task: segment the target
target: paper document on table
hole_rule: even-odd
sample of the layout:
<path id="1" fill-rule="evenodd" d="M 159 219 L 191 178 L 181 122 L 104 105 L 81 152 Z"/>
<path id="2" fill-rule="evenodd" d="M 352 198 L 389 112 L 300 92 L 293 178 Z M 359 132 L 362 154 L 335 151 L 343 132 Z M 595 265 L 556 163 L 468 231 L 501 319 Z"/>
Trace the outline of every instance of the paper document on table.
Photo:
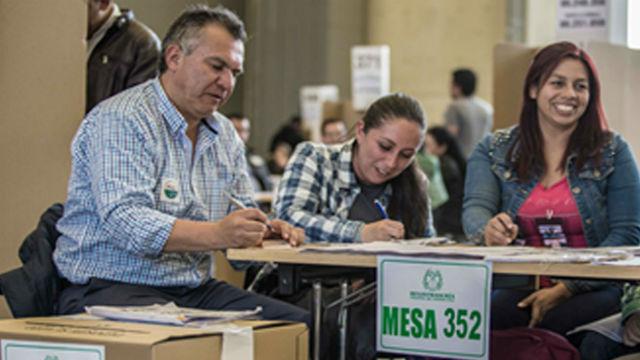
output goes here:
<path id="1" fill-rule="evenodd" d="M 177 307 L 174 302 L 163 305 L 157 304 L 146 306 L 91 306 L 85 307 L 86 312 L 91 315 L 111 320 L 157 323 L 193 327 L 203 327 L 224 322 L 242 319 L 250 319 L 254 318 L 261 312 L 262 308 L 257 306 L 254 310 L 238 311 L 219 311 Z"/>
<path id="2" fill-rule="evenodd" d="M 603 335 L 616 342 L 621 343 L 623 342 L 623 326 L 621 326 L 621 312 L 602 319 L 577 327 L 566 334 L 569 335 L 582 331 L 588 331 L 586 330 L 594 331 Z"/>
<path id="3" fill-rule="evenodd" d="M 471 258 L 502 262 L 554 263 L 585 263 L 620 260 L 624 260 L 633 257 L 633 250 L 626 248 L 611 247 L 607 248 L 562 248 L 558 249 L 550 248 L 541 248 L 521 246 L 497 246 L 493 247 L 479 246 L 464 246 L 460 245 L 450 246 L 430 246 L 443 238 L 434 238 L 435 240 L 428 239 L 406 240 L 387 242 L 380 242 L 345 244 L 337 244 L 323 247 L 305 248 L 301 251 L 308 252 L 323 252 L 367 254 L 380 255 L 384 254 L 458 258 Z"/>

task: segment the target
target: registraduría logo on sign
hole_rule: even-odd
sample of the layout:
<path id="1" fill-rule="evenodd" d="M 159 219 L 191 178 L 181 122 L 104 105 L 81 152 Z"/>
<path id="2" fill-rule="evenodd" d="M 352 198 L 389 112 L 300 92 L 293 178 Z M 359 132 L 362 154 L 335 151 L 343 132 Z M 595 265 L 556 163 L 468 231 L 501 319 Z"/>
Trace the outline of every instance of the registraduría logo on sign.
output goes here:
<path id="1" fill-rule="evenodd" d="M 429 267 L 425 272 L 422 279 L 422 284 L 425 291 L 411 291 L 409 295 L 411 299 L 416 300 L 436 301 L 453 302 L 455 301 L 455 293 L 441 293 L 444 283 L 444 277 L 440 270 L 435 270 Z"/>
<path id="2" fill-rule="evenodd" d="M 425 273 L 422 280 L 424 288 L 430 291 L 438 291 L 442 288 L 443 284 L 443 278 L 441 272 L 437 270 L 428 269 Z"/>

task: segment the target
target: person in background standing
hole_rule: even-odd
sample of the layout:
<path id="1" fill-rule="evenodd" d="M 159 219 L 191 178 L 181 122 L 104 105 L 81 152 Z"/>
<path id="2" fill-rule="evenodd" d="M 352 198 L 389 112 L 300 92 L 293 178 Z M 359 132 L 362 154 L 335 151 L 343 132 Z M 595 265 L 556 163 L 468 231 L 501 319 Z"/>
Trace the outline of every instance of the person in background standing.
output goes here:
<path id="1" fill-rule="evenodd" d="M 87 6 L 88 16 L 87 39 L 87 68 L 85 113 L 89 112 L 97 103 L 123 90 L 158 76 L 158 62 L 160 58 L 160 40 L 152 30 L 134 18 L 132 10 L 121 9 L 111 0 L 88 0 Z"/>
<path id="2" fill-rule="evenodd" d="M 444 115 L 446 126 L 450 133 L 455 137 L 463 152 L 465 158 L 468 158 L 476 145 L 484 136 L 490 132 L 493 126 L 493 109 L 491 105 L 482 99 L 474 95 L 476 88 L 476 75 L 471 69 L 457 69 L 452 73 L 451 94 L 453 101 L 446 110 Z"/>

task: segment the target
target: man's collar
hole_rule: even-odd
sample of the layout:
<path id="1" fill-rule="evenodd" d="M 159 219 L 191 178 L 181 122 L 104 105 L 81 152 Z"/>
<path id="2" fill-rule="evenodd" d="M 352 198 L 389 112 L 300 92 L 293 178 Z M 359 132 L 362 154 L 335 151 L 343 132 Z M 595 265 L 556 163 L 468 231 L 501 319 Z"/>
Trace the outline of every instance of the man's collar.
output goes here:
<path id="1" fill-rule="evenodd" d="M 185 133 L 187 128 L 187 122 L 183 115 L 181 114 L 167 95 L 160 81 L 160 77 L 153 80 L 153 86 L 160 100 L 159 109 L 169 127 L 170 132 L 174 136 Z M 203 125 L 214 134 L 218 134 L 220 131 L 220 125 L 214 113 L 201 120 Z"/>

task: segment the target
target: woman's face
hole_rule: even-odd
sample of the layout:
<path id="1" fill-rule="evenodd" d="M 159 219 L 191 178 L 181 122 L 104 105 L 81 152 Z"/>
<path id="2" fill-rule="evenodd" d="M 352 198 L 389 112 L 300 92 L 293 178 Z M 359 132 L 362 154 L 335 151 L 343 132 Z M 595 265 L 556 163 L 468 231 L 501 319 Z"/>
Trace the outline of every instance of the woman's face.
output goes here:
<path id="1" fill-rule="evenodd" d="M 585 111 L 589 102 L 590 93 L 588 73 L 586 68 L 581 61 L 574 59 L 565 59 L 554 69 L 548 79 L 538 88 L 533 86 L 530 90 L 530 96 L 537 101 L 538 117 L 541 127 L 550 127 L 565 130 L 573 130 L 577 125 L 578 121 Z"/>
<path id="2" fill-rule="evenodd" d="M 425 147 L 427 151 L 427 153 L 437 156 L 441 156 L 446 153 L 447 147 L 444 145 L 440 145 L 433 136 L 429 133 L 427 133 L 425 137 Z"/>
<path id="3" fill-rule="evenodd" d="M 418 123 L 402 118 L 390 118 L 383 121 L 382 125 L 376 128 L 372 128 L 365 134 L 364 129 L 364 123 L 360 120 L 356 125 L 356 140 L 358 144 L 357 150 L 353 157 L 353 163 L 356 174 L 361 181 L 367 184 L 382 184 L 396 177 L 412 163 L 416 153 L 423 143 L 423 132 Z"/>

